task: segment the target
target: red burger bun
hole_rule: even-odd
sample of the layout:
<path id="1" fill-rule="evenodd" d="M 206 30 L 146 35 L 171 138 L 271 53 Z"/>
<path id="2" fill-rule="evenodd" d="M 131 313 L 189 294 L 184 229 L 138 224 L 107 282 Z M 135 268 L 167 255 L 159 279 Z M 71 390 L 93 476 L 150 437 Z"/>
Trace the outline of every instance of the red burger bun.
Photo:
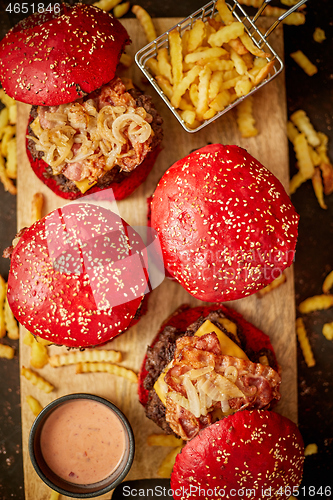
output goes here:
<path id="1" fill-rule="evenodd" d="M 177 456 L 171 477 L 171 488 L 175 500 L 207 498 L 211 500 L 225 498 L 245 498 L 252 500 L 279 498 L 285 500 L 295 493 L 302 479 L 304 452 L 303 440 L 297 427 L 291 420 L 274 412 L 257 410 L 251 411 L 245 410 L 227 417 L 204 429 L 183 448 Z"/>
<path id="2" fill-rule="evenodd" d="M 168 169 L 159 182 L 154 193 L 151 208 L 151 225 L 159 234 L 166 270 L 195 298 L 208 302 L 220 302 L 238 299 L 252 294 L 266 286 L 280 275 L 293 261 L 297 238 L 298 215 L 280 181 L 266 168 L 243 148 L 233 145 L 212 144 L 198 150 L 178 161 Z"/>
<path id="3" fill-rule="evenodd" d="M 137 322 L 144 311 L 144 298 L 147 291 L 147 273 L 138 254 L 144 250 L 143 243 L 133 229 L 117 215 L 106 209 L 95 205 L 84 203 L 76 203 L 67 205 L 52 212 L 23 231 L 15 247 L 11 251 L 11 262 L 8 280 L 8 302 L 17 320 L 32 333 L 55 344 L 71 347 L 87 347 L 105 343 L 126 330 Z"/>
<path id="4" fill-rule="evenodd" d="M 1 83 L 7 94 L 19 101 L 37 105 L 58 105 L 71 102 L 93 91 L 114 78 L 119 59 L 125 47 L 130 41 L 127 31 L 118 20 L 106 12 L 93 6 L 81 4 L 73 6 L 60 2 L 51 12 L 36 13 L 21 21 L 7 33 L 0 44 L 0 63 Z"/>

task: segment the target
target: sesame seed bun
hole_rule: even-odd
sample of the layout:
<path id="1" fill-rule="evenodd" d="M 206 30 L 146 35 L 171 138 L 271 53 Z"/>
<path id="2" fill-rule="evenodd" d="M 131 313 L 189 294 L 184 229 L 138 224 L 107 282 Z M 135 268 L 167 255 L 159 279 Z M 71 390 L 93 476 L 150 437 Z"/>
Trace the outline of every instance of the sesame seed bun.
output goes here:
<path id="1" fill-rule="evenodd" d="M 224 498 L 244 498 L 248 500 L 271 499 L 276 498 L 286 500 L 300 484 L 302 478 L 304 455 L 304 447 L 301 435 L 297 427 L 291 420 L 274 412 L 244 410 L 219 421 L 203 430 L 185 446 L 177 457 L 171 477 L 171 487 L 177 500 L 208 498 L 212 500 Z"/>
<path id="2" fill-rule="evenodd" d="M 163 252 L 166 270 L 191 294 L 202 301 L 219 302 L 238 299 L 253 294 L 277 278 L 284 269 L 290 266 L 293 261 L 297 238 L 297 229 L 299 217 L 281 183 L 273 174 L 245 150 L 237 146 L 228 146 L 213 144 L 200 149 L 178 161 L 164 174 L 155 190 L 151 206 L 151 225 L 158 232 Z"/>
<path id="3" fill-rule="evenodd" d="M 37 105 L 58 105 L 71 102 L 93 91 L 113 79 L 120 56 L 126 44 L 130 43 L 128 33 L 119 21 L 106 12 L 93 6 L 81 4 L 72 7 L 64 3 L 60 3 L 58 12 L 36 13 L 21 21 L 7 33 L 0 44 L 0 63 L 1 83 L 7 94 L 19 101 Z"/>
<path id="4" fill-rule="evenodd" d="M 17 320 L 32 333 L 56 344 L 72 347 L 87 347 L 105 343 L 126 330 L 138 321 L 140 315 L 138 311 L 142 304 L 147 288 L 146 272 L 137 253 L 143 251 L 144 246 L 140 238 L 131 227 L 118 216 L 105 208 L 85 203 L 67 205 L 49 214 L 24 231 L 11 254 L 11 263 L 8 281 L 8 298 L 9 304 Z"/>

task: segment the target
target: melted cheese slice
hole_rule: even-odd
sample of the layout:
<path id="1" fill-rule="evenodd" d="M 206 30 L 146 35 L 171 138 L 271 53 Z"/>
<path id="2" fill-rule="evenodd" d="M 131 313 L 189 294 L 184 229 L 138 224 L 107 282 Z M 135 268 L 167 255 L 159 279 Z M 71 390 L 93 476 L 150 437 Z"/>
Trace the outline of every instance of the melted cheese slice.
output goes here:
<path id="1" fill-rule="evenodd" d="M 244 351 L 236 344 L 221 330 L 208 320 L 206 320 L 197 331 L 194 335 L 199 337 L 212 332 L 216 333 L 221 347 L 222 355 L 227 355 L 236 357 L 241 359 L 248 360 L 248 358 Z"/>
<path id="2" fill-rule="evenodd" d="M 90 183 L 88 179 L 84 179 L 80 181 L 74 181 L 75 184 L 78 188 L 83 194 L 88 190 L 95 184 L 97 183 L 97 181 L 91 182 Z"/>
<path id="3" fill-rule="evenodd" d="M 215 332 L 219 341 L 221 349 L 223 355 L 233 356 L 241 359 L 248 360 L 248 358 L 244 351 L 236 344 L 221 330 L 208 320 L 206 320 L 197 331 L 194 335 L 199 337 L 212 332 Z M 168 391 L 168 387 L 164 379 L 166 373 L 171 367 L 174 361 L 171 361 L 164 369 L 154 384 L 154 388 L 159 398 L 166 407 L 166 398 Z M 237 336 L 237 327 L 235 323 L 226 318 L 221 318 L 221 324 L 230 332 Z"/>

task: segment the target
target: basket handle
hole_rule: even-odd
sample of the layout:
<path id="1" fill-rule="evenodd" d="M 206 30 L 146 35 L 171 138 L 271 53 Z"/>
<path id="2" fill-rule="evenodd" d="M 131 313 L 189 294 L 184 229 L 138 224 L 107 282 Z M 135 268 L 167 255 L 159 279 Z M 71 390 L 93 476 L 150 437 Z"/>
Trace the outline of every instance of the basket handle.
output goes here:
<path id="1" fill-rule="evenodd" d="M 268 29 L 264 36 L 263 37 L 265 40 L 280 23 L 293 12 L 296 10 L 308 0 L 301 0 L 293 6 L 284 13 L 279 17 L 277 19 Z M 255 23 L 258 18 L 266 7 L 271 1 L 272 0 L 264 0 L 263 4 L 261 6 L 258 10 L 254 17 L 253 16 L 252 22 Z"/>

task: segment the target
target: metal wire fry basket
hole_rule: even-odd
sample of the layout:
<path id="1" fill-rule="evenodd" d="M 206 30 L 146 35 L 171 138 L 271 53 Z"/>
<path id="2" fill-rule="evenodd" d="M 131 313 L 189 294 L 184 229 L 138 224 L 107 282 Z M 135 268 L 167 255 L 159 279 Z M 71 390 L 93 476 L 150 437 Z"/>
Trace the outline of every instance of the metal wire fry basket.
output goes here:
<path id="1" fill-rule="evenodd" d="M 280 73 L 284 67 L 282 60 L 267 41 L 268 37 L 278 24 L 301 5 L 308 0 L 302 0 L 292 7 L 277 19 L 264 34 L 260 30 L 255 24 L 266 6 L 272 0 L 265 0 L 252 19 L 249 16 L 237 0 L 229 0 L 228 7 L 232 12 L 235 20 L 243 23 L 246 32 L 257 47 L 267 53 L 267 62 L 274 61 L 272 69 L 265 79 L 250 90 L 248 94 L 239 97 L 221 111 L 217 112 L 212 118 L 203 121 L 200 125 L 195 128 L 189 128 L 175 107 L 171 103 L 150 72 L 147 66 L 147 61 L 153 57 L 157 57 L 158 50 L 164 48 L 169 48 L 169 33 L 174 30 L 177 30 L 181 36 L 188 29 L 192 28 L 195 22 L 200 19 L 207 23 L 209 18 L 213 18 L 218 12 L 216 8 L 217 0 L 213 0 L 174 26 L 150 43 L 137 52 L 135 56 L 136 63 L 141 70 L 185 130 L 190 133 L 195 133 L 202 129 L 226 113 L 246 98 L 268 83 Z"/>

